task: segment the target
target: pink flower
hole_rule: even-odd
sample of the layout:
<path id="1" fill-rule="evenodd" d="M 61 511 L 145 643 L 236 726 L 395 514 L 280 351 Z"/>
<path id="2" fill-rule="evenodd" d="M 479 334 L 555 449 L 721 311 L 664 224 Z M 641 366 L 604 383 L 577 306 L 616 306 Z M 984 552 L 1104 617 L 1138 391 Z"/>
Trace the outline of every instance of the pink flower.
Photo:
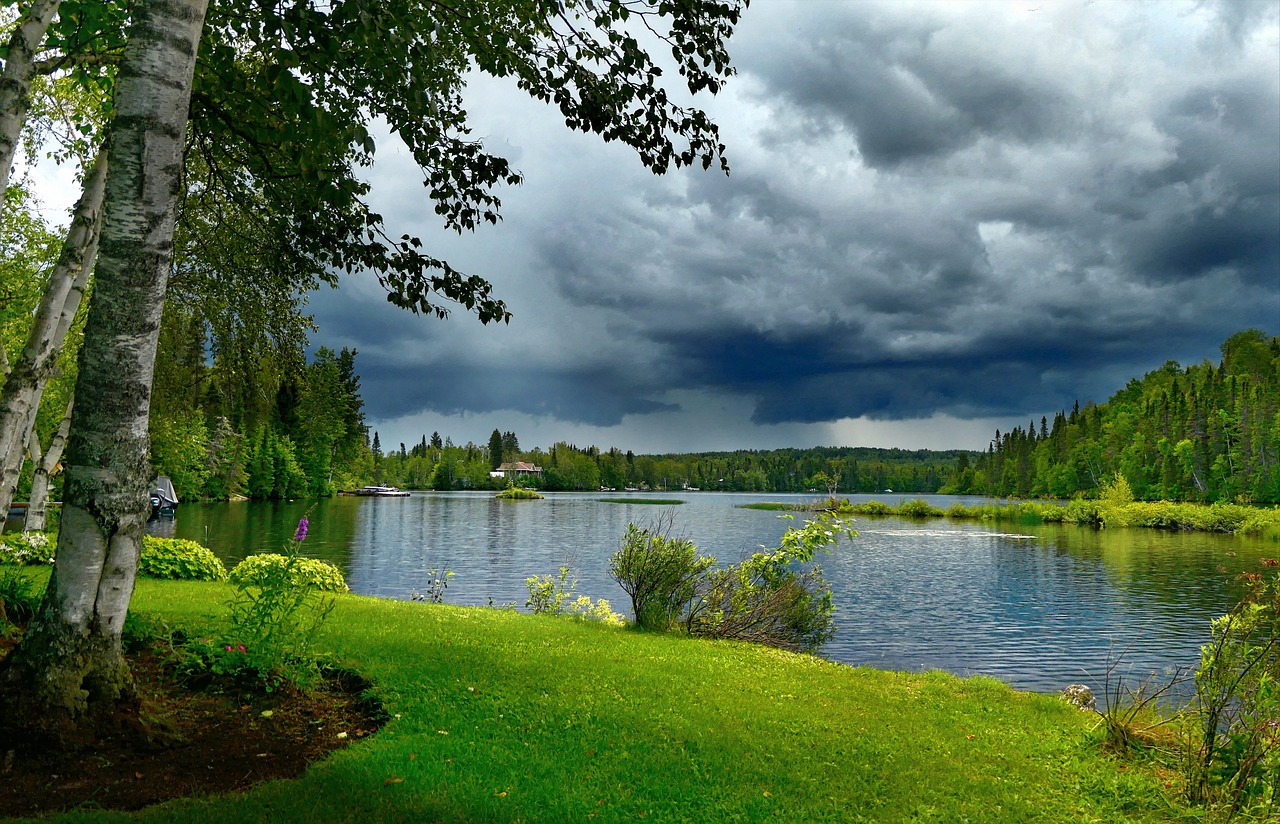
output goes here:
<path id="1" fill-rule="evenodd" d="M 303 542 L 307 536 L 309 524 L 308 519 L 302 518 L 298 523 L 297 529 L 293 540 L 296 542 Z"/>

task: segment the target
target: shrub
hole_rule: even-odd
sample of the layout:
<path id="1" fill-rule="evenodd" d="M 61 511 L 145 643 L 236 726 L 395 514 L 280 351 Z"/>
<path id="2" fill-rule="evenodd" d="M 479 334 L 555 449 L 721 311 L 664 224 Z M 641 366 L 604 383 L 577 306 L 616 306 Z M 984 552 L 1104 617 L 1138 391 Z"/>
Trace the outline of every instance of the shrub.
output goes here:
<path id="1" fill-rule="evenodd" d="M 57 542 L 57 533 L 33 532 L 19 532 L 0 535 L 0 563 L 23 565 L 47 564 L 52 562 Z"/>
<path id="2" fill-rule="evenodd" d="M 166 623 L 157 618 L 129 611 L 126 615 L 121 631 L 121 639 L 122 645 L 127 651 L 136 652 L 163 638 L 171 638 L 172 635 Z"/>
<path id="3" fill-rule="evenodd" d="M 138 575 L 153 578 L 183 580 L 227 581 L 229 577 L 225 566 L 209 549 L 193 541 L 182 539 L 144 536 L 138 569 Z"/>
<path id="4" fill-rule="evenodd" d="M 819 567 L 802 573 L 790 571 L 778 576 L 772 555 L 758 552 L 752 559 L 711 573 L 697 605 L 687 621 L 690 633 L 701 637 L 742 640 L 794 651 L 816 652 L 834 633 L 832 596 Z"/>
<path id="5" fill-rule="evenodd" d="M 856 514 L 880 516 L 893 514 L 893 508 L 882 502 L 873 500 L 873 501 L 858 503 L 853 505 L 850 510 Z"/>
<path id="6" fill-rule="evenodd" d="M 1076 499 L 1068 503 L 1066 507 L 1063 520 L 1068 523 L 1079 525 L 1101 525 L 1098 502 L 1082 499 Z"/>
<path id="7" fill-rule="evenodd" d="M 533 614 L 548 615 L 567 615 L 583 619 L 596 620 L 612 625 L 623 625 L 624 617 L 613 612 L 608 601 L 602 598 L 593 603 L 591 597 L 584 595 L 574 596 L 578 580 L 570 578 L 571 572 L 568 566 L 561 566 L 557 576 L 545 575 L 526 578 L 529 598 L 525 605 L 533 610 Z"/>
<path id="8" fill-rule="evenodd" d="M 427 569 L 427 584 L 425 593 L 413 592 L 410 597 L 411 601 L 429 602 L 435 604 L 442 604 L 449 580 L 456 574 L 446 568 L 441 571 L 437 572 L 436 568 L 432 567 Z"/>
<path id="9" fill-rule="evenodd" d="M 1193 717 L 1196 728 L 1190 736 L 1186 754 L 1187 795 L 1195 803 L 1221 803 L 1228 806 L 1228 817 L 1250 807 L 1271 808 L 1280 800 L 1280 575 L 1269 579 L 1254 572 L 1245 576 L 1251 587 L 1248 595 L 1227 614 L 1212 622 L 1212 641 L 1202 648 L 1201 665 L 1195 676 L 1196 692 Z M 1264 560 L 1265 566 L 1276 566 L 1275 560 Z"/>
<path id="10" fill-rule="evenodd" d="M 693 598 L 698 580 L 715 564 L 715 558 L 699 556 L 693 543 L 686 539 L 669 535 L 671 519 L 664 516 L 651 528 L 642 529 L 633 524 L 629 524 L 618 551 L 610 558 L 609 574 L 630 597 L 636 624 L 644 628 L 666 630 L 675 624 Z"/>
<path id="11" fill-rule="evenodd" d="M 287 680 L 305 686 L 315 680 L 320 670 L 310 654 L 312 642 L 333 608 L 334 600 L 325 593 L 348 591 L 341 572 L 327 563 L 299 556 L 296 550 L 307 534 L 309 521 L 302 518 L 293 539 L 285 545 L 286 555 L 262 554 L 245 559 L 232 570 L 230 577 L 238 589 L 229 604 L 231 631 L 230 640 L 213 643 L 214 652 L 221 646 L 222 652 L 207 660 L 197 655 L 192 659 L 210 669 L 230 663 L 255 671 L 270 683 L 276 680 Z"/>
<path id="12" fill-rule="evenodd" d="M 1099 491 L 1099 500 L 1114 507 L 1122 507 L 1134 501 L 1134 495 L 1130 484 L 1122 473 L 1117 471 L 1107 483 L 1103 485 Z"/>
<path id="13" fill-rule="evenodd" d="M 497 494 L 495 498 L 506 500 L 535 500 L 542 499 L 545 497 L 535 490 L 510 486 Z"/>
<path id="14" fill-rule="evenodd" d="M 826 513 L 800 527 L 786 530 L 777 549 L 756 553 L 741 563 L 713 571 L 703 578 L 687 619 L 688 632 L 704 637 L 745 640 L 785 649 L 809 652 L 817 651 L 834 633 L 832 594 L 818 566 L 800 572 L 793 565 L 810 563 L 818 550 L 828 551 L 840 534 L 857 535 L 841 519 L 830 513 Z"/>
<path id="15" fill-rule="evenodd" d="M 39 606 L 42 590 L 26 576 L 15 570 L 10 569 L 0 573 L 0 628 L 8 621 L 26 621 L 34 616 Z"/>
<path id="16" fill-rule="evenodd" d="M 535 615 L 563 615 L 565 599 L 570 596 L 577 583 L 576 579 L 569 581 L 570 569 L 566 566 L 562 566 L 559 571 L 558 578 L 548 575 L 526 577 L 526 584 L 529 594 L 526 606 L 532 610 Z"/>
<path id="17" fill-rule="evenodd" d="M 920 518 L 931 517 L 938 517 L 944 514 L 942 510 L 929 504 L 927 501 L 918 499 L 901 504 L 897 509 L 897 515 L 904 517 L 916 517 Z"/>
<path id="18" fill-rule="evenodd" d="M 611 626 L 624 626 L 625 618 L 620 614 L 613 612 L 607 599 L 600 598 L 594 602 L 589 596 L 581 595 L 568 604 L 566 613 L 572 617 L 588 620 L 598 621 Z"/>
<path id="19" fill-rule="evenodd" d="M 293 555 L 259 554 L 248 557 L 235 566 L 229 574 L 230 581 L 240 587 L 250 586 L 261 587 L 273 582 L 280 577 L 289 586 L 333 593 L 345 593 L 349 591 L 341 570 L 327 562 Z"/>

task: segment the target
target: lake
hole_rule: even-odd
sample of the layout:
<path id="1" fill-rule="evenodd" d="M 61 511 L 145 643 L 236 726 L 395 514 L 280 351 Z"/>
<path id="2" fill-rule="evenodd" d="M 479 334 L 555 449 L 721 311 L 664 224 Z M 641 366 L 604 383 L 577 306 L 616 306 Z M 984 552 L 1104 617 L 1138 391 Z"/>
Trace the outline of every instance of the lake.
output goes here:
<path id="1" fill-rule="evenodd" d="M 1142 530 L 1106 530 L 1058 525 L 1017 526 L 935 519 L 857 518 L 859 536 L 818 557 L 835 596 L 838 633 L 823 651 L 826 657 L 849 664 L 908 671 L 943 669 L 960 675 L 987 674 L 1021 689 L 1050 693 L 1070 683 L 1087 683 L 1100 695 L 1109 665 L 1130 680 L 1196 665 L 1211 619 L 1229 609 L 1243 591 L 1236 578 L 1241 571 L 1258 571 L 1260 558 L 1280 555 L 1278 543 L 1258 538 Z M 523 605 L 528 596 L 525 579 L 570 565 L 579 581 L 576 592 L 609 600 L 615 611 L 628 612 L 628 597 L 607 575 L 608 562 L 629 522 L 647 526 L 665 511 L 675 516 L 674 532 L 691 538 L 701 551 L 727 563 L 776 542 L 791 523 L 772 512 L 740 508 L 751 502 L 807 500 L 813 497 L 772 494 L 690 493 L 662 496 L 686 502 L 676 507 L 606 503 L 595 493 L 551 493 L 542 501 L 498 501 L 489 492 L 424 493 L 407 498 L 336 498 L 319 502 L 183 504 L 175 522 L 157 522 L 157 533 L 192 539 L 208 545 L 229 567 L 254 551 L 278 551 L 309 509 L 311 524 L 303 553 L 338 564 L 354 593 L 402 600 L 427 590 L 432 569 L 453 571 L 444 601 L 461 605 Z M 987 499 L 943 496 L 919 496 L 942 508 Z M 896 504 L 897 495 L 851 497 Z"/>

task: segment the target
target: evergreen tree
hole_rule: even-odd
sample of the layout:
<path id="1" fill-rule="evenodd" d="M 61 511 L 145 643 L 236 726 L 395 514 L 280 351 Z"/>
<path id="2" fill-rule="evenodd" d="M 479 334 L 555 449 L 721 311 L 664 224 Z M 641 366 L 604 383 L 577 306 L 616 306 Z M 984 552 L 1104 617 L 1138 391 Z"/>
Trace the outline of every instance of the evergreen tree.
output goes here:
<path id="1" fill-rule="evenodd" d="M 504 441 L 503 436 L 496 427 L 491 434 L 488 447 L 490 464 L 492 470 L 497 470 L 504 461 Z"/>

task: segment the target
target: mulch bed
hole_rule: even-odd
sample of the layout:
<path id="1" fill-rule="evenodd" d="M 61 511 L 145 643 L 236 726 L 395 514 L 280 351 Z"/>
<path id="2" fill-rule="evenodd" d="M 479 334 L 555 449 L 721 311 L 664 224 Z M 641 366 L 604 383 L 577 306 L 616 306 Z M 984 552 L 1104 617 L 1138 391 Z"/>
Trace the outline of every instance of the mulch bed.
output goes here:
<path id="1" fill-rule="evenodd" d="M 158 644 L 127 656 L 142 699 L 142 714 L 149 727 L 161 732 L 148 741 L 137 735 L 114 737 L 78 753 L 12 753 L 0 743 L 0 818 L 35 815 L 80 807 L 133 810 L 174 798 L 241 791 L 261 781 L 295 778 L 311 763 L 378 730 L 384 718 L 381 708 L 360 696 L 369 684 L 351 673 L 329 673 L 319 687 L 305 693 L 286 686 L 267 692 L 257 685 L 238 682 L 213 682 L 198 689 L 180 680 L 166 665 L 165 648 Z M 0 639 L 0 658 L 14 646 L 16 639 Z"/>

